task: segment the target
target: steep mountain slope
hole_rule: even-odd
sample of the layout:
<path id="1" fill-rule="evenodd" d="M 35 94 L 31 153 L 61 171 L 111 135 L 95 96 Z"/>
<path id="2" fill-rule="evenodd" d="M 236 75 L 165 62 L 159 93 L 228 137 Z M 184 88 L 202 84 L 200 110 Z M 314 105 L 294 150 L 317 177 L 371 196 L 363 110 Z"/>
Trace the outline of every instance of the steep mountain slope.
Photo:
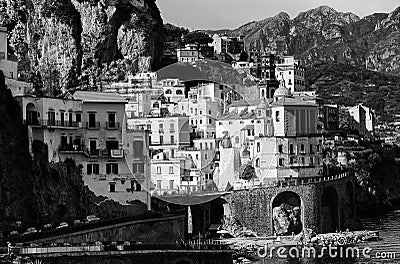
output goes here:
<path id="1" fill-rule="evenodd" d="M 274 17 L 246 24 L 237 29 L 224 32 L 232 36 L 245 36 L 246 45 L 249 50 L 275 50 L 277 53 L 295 55 L 308 65 L 318 62 L 337 62 L 362 67 L 368 66 L 368 69 L 393 73 L 400 73 L 400 57 L 399 53 L 400 45 L 400 7 L 388 14 L 378 13 L 360 19 L 356 14 L 339 12 L 327 6 L 322 6 L 302 13 L 292 20 L 287 13 L 280 13 Z M 213 33 L 218 31 L 208 31 Z"/>
<path id="2" fill-rule="evenodd" d="M 105 75 L 118 65 L 122 65 L 125 71 L 131 71 L 138 67 L 138 56 L 147 56 L 152 58 L 151 67 L 156 70 L 160 65 L 163 53 L 164 37 L 163 22 L 158 8 L 154 0 L 118 0 L 114 1 L 92 0 L 28 0 L 24 1 L 14 0 L 0 0 L 0 26 L 6 26 L 11 33 L 9 38 L 10 46 L 18 57 L 20 74 L 20 79 L 30 81 L 36 80 L 35 85 L 39 87 L 43 85 L 47 94 L 56 94 L 59 87 L 68 88 L 79 84 L 94 85 Z M 146 68 L 151 65 L 141 65 Z M 148 60 L 143 64 L 149 64 Z"/>

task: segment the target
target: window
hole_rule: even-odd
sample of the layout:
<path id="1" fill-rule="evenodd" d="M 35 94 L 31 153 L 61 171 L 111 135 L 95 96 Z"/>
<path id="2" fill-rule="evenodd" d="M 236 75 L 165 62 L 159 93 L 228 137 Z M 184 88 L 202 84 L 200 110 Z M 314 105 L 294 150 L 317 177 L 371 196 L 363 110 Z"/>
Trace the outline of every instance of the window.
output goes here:
<path id="1" fill-rule="evenodd" d="M 209 124 L 212 124 L 212 119 L 209 119 Z"/>
<path id="2" fill-rule="evenodd" d="M 317 152 L 320 152 L 320 145 L 317 145 Z"/>
<path id="3" fill-rule="evenodd" d="M 171 191 L 174 187 L 174 180 L 170 180 L 169 183 L 169 189 L 171 189 Z"/>
<path id="4" fill-rule="evenodd" d="M 197 153 L 196 155 L 196 160 L 200 159 L 199 158 L 199 155 Z"/>
<path id="5" fill-rule="evenodd" d="M 174 123 L 170 123 L 170 128 L 171 132 L 174 131 L 175 127 L 175 124 Z"/>
<path id="6" fill-rule="evenodd" d="M 278 111 L 276 111 L 275 115 L 276 113 L 276 122 L 280 122 L 280 112 Z"/>
<path id="7" fill-rule="evenodd" d="M 213 114 L 212 113 L 212 110 L 209 110 L 209 115 Z"/>
<path id="8" fill-rule="evenodd" d="M 313 165 L 314 163 L 314 158 L 312 157 L 310 157 L 310 165 Z"/>
<path id="9" fill-rule="evenodd" d="M 201 111 L 200 109 L 199 114 L 202 115 L 202 110 Z"/>
<path id="10" fill-rule="evenodd" d="M 110 163 L 106 164 L 106 174 L 118 174 L 118 164 L 116 163 Z"/>
<path id="11" fill-rule="evenodd" d="M 208 154 L 206 152 L 204 157 L 206 161 L 208 158 Z"/>
<path id="12" fill-rule="evenodd" d="M 256 160 L 256 165 L 255 163 L 256 167 L 260 167 L 260 160 L 258 157 Z"/>
<path id="13" fill-rule="evenodd" d="M 106 147 L 109 153 L 112 151 L 110 150 L 115 150 L 119 149 L 119 142 L 116 140 L 107 140 L 106 143 Z"/>
<path id="14" fill-rule="evenodd" d="M 94 140 L 90 140 L 89 143 L 89 147 L 90 155 L 96 155 L 98 154 L 97 145 L 97 140 L 93 139 Z"/>
<path id="15" fill-rule="evenodd" d="M 164 142 L 163 141 L 163 137 L 164 136 L 160 135 L 160 143 L 162 146 Z"/>
<path id="16" fill-rule="evenodd" d="M 202 123 L 202 119 L 201 118 L 199 122 L 200 122 L 201 125 Z"/>
<path id="17" fill-rule="evenodd" d="M 171 144 L 174 144 L 175 143 L 174 136 L 175 135 L 172 135 L 170 136 Z"/>
<path id="18" fill-rule="evenodd" d="M 96 113 L 89 113 L 89 124 L 88 124 L 90 128 L 96 127 Z"/>
<path id="19" fill-rule="evenodd" d="M 190 111 L 192 115 L 193 113 L 193 108 L 190 108 Z"/>
<path id="20" fill-rule="evenodd" d="M 279 153 L 283 153 L 283 145 L 282 144 L 278 146 L 278 149 Z"/>
<path id="21" fill-rule="evenodd" d="M 305 158 L 303 157 L 301 157 L 301 163 L 304 164 L 305 164 Z"/>
<path id="22" fill-rule="evenodd" d="M 109 187 L 109 191 L 112 192 L 116 192 L 116 184 L 114 182 L 110 182 Z"/>
<path id="23" fill-rule="evenodd" d="M 176 95 L 182 95 L 183 94 L 182 90 L 177 90 L 176 93 Z"/>
<path id="24" fill-rule="evenodd" d="M 137 141 L 133 141 L 133 157 L 136 158 L 142 158 L 144 156 L 143 153 L 143 141 L 141 141 L 135 140 Z"/>
<path id="25" fill-rule="evenodd" d="M 60 114 L 60 122 L 61 124 L 59 125 L 64 126 L 65 118 L 65 112 L 61 111 Z"/>
<path id="26" fill-rule="evenodd" d="M 289 163 L 292 164 L 294 164 L 294 157 L 290 157 L 289 159 Z"/>
<path id="27" fill-rule="evenodd" d="M 290 154 L 294 154 L 294 149 L 293 144 L 290 144 L 289 147 L 289 152 Z"/>
<path id="28" fill-rule="evenodd" d="M 157 167 L 157 174 L 161 174 L 161 167 Z"/>
<path id="29" fill-rule="evenodd" d="M 285 159 L 281 158 L 279 160 L 279 166 L 284 166 L 284 160 Z"/>
<path id="30" fill-rule="evenodd" d="M 310 144 L 310 153 L 313 153 L 313 146 L 314 145 Z"/>
<path id="31" fill-rule="evenodd" d="M 108 128 L 116 128 L 116 113 L 108 113 Z"/>
<path id="32" fill-rule="evenodd" d="M 55 112 L 51 111 L 49 111 L 48 114 L 48 125 L 54 125 L 56 124 L 55 117 Z"/>
<path id="33" fill-rule="evenodd" d="M 260 142 L 257 142 L 257 152 L 260 152 Z"/>
<path id="34" fill-rule="evenodd" d="M 237 135 L 235 138 L 235 144 L 239 144 L 239 137 Z"/>
<path id="35" fill-rule="evenodd" d="M 305 151 L 305 146 L 306 145 L 302 144 L 300 146 L 300 151 L 303 152 Z"/>
<path id="36" fill-rule="evenodd" d="M 200 150 L 202 150 L 202 143 L 200 143 L 199 146 Z"/>
<path id="37" fill-rule="evenodd" d="M 173 166 L 170 166 L 169 169 L 169 174 L 174 174 L 174 171 Z"/>
<path id="38" fill-rule="evenodd" d="M 214 143 L 210 142 L 210 149 L 213 149 L 213 144 Z"/>
<path id="39" fill-rule="evenodd" d="M 144 163 L 133 163 L 132 166 L 132 172 L 135 173 L 144 173 Z"/>
<path id="40" fill-rule="evenodd" d="M 99 164 L 95 164 L 96 163 L 92 164 L 87 164 L 87 173 L 88 175 L 95 174 L 99 174 Z"/>
<path id="41" fill-rule="evenodd" d="M 162 185 L 162 181 L 161 180 L 157 180 L 157 189 L 161 189 Z"/>
<path id="42" fill-rule="evenodd" d="M 141 191 L 141 185 L 136 179 L 132 179 L 131 182 L 131 189 L 132 193 L 134 191 Z"/>

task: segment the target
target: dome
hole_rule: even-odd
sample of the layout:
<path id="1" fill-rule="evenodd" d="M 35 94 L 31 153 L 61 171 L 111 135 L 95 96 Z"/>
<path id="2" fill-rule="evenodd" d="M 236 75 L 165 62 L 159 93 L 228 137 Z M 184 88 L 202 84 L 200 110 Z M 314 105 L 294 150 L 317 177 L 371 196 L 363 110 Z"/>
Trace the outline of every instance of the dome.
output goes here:
<path id="1" fill-rule="evenodd" d="M 291 91 L 287 88 L 281 83 L 278 89 L 275 91 L 274 96 L 275 97 L 290 97 L 291 95 Z"/>

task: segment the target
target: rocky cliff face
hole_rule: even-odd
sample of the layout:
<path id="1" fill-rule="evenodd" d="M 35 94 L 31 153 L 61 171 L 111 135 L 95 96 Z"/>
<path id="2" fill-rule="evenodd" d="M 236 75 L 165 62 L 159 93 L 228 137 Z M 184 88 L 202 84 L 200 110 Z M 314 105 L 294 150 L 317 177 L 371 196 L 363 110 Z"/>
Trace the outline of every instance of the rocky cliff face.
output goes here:
<path id="1" fill-rule="evenodd" d="M 36 80 L 35 85 L 39 87 L 43 84 L 45 91 L 50 94 L 56 94 L 59 88 L 69 88 L 80 84 L 92 86 L 104 79 L 119 79 L 124 78 L 125 71 L 130 72 L 136 70 L 140 66 L 139 56 L 151 57 L 151 65 L 140 65 L 143 67 L 158 69 L 162 59 L 164 40 L 163 22 L 158 8 L 154 0 L 117 0 L 113 1 L 93 0 L 65 0 L 59 1 L 43 0 L 10 1 L 0 0 L 0 25 L 5 26 L 11 31 L 10 38 L 10 46 L 18 57 L 20 74 L 20 79 L 30 81 Z M 118 67 L 124 74 L 113 69 Z"/>
<path id="2" fill-rule="evenodd" d="M 400 7 L 388 14 L 376 13 L 361 19 L 353 13 L 341 13 L 327 6 L 323 6 L 301 13 L 295 19 L 290 19 L 289 14 L 281 13 L 274 17 L 265 19 L 261 21 L 251 22 L 237 29 L 226 32 L 234 36 L 245 35 L 247 49 L 266 50 L 274 50 L 282 54 L 294 55 L 301 59 L 307 64 L 313 64 L 317 62 L 335 62 L 364 67 L 368 65 L 368 69 L 393 73 L 400 73 L 399 63 L 400 59 L 399 51 L 400 43 Z"/>

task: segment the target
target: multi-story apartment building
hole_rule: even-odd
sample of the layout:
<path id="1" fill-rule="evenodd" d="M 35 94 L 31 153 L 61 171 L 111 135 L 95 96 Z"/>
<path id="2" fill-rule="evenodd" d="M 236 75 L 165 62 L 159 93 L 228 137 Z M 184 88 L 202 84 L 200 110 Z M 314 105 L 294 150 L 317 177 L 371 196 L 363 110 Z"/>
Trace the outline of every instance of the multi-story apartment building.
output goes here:
<path id="1" fill-rule="evenodd" d="M 273 102 L 269 105 L 266 101 L 250 111 L 243 111 L 239 114 L 234 110 L 218 121 L 217 132 L 217 138 L 222 138 L 230 143 L 220 150 L 221 155 L 225 153 L 230 153 L 245 164 L 249 162 L 255 167 L 258 180 L 264 183 L 292 177 L 308 177 L 321 175 L 321 149 L 322 137 L 317 128 L 318 120 L 318 104 L 312 100 L 306 100 L 302 97 L 293 97 L 289 89 L 282 85 L 275 93 Z M 232 167 L 224 163 L 232 161 L 228 158 L 220 158 L 219 163 L 220 170 L 219 181 L 226 185 L 228 181 L 232 184 L 237 178 L 238 173 L 231 173 Z M 230 171 L 230 175 L 223 175 L 224 171 Z M 218 185 L 222 190 L 225 186 Z"/>
<path id="2" fill-rule="evenodd" d="M 42 140 L 48 147 L 48 160 L 56 162 L 70 158 L 76 161 L 77 165 L 83 166 L 82 172 L 84 183 L 97 195 L 107 196 L 118 202 L 126 204 L 134 200 L 139 200 L 145 203 L 150 207 L 149 196 L 148 192 L 150 188 L 150 167 L 148 149 L 148 131 L 134 127 L 128 131 L 125 126 L 125 106 L 126 102 L 119 94 L 78 91 L 72 96 L 68 94 L 64 99 L 49 98 L 38 98 L 31 96 L 17 97 L 23 110 L 23 117 L 30 130 L 29 136 L 30 140 Z"/>
<path id="3" fill-rule="evenodd" d="M 178 62 L 194 62 L 204 58 L 199 51 L 195 45 L 194 45 L 189 44 L 182 48 L 177 49 L 177 54 Z"/>
<path id="4" fill-rule="evenodd" d="M 306 90 L 305 81 L 305 68 L 301 65 L 299 60 L 295 60 L 294 56 L 281 56 L 277 58 L 276 69 L 276 78 L 286 86 L 292 93 L 304 91 Z"/>
<path id="5" fill-rule="evenodd" d="M 350 125 L 350 128 L 354 130 L 358 130 L 361 136 L 368 137 L 372 137 L 374 134 L 376 120 L 374 111 L 372 109 L 365 106 L 361 104 L 359 104 L 353 107 L 345 108 L 345 109 L 352 118 L 353 119 Z"/>
<path id="6" fill-rule="evenodd" d="M 209 44 L 209 45 L 213 47 L 216 54 L 227 53 L 234 55 L 242 53 L 245 49 L 245 44 L 244 37 L 229 37 L 225 35 L 221 36 L 217 34 L 212 35 L 213 42 Z"/>
<path id="7" fill-rule="evenodd" d="M 164 153 L 160 153 L 152 157 L 151 164 L 151 176 L 153 185 L 151 193 L 159 195 L 176 194 L 182 192 L 196 192 L 201 190 L 201 182 L 200 171 L 194 166 L 192 158 L 183 156 L 171 158 Z"/>
<path id="8" fill-rule="evenodd" d="M 178 79 L 165 79 L 160 82 L 162 86 L 164 96 L 165 96 L 168 102 L 178 102 L 187 98 L 187 95 L 185 85 Z"/>
<path id="9" fill-rule="evenodd" d="M 159 97 L 163 92 L 162 87 L 158 83 L 157 78 L 157 74 L 152 72 L 138 73 L 138 74 L 134 76 L 129 76 L 128 82 L 115 83 L 108 85 L 103 86 L 103 91 L 107 93 L 117 93 L 124 97 L 127 102 L 125 106 L 126 114 L 128 118 L 144 117 L 150 114 L 153 107 L 152 104 L 153 103 L 152 98 L 154 96 Z"/>
<path id="10" fill-rule="evenodd" d="M 128 119 L 128 129 L 137 126 L 146 126 L 151 132 L 149 145 L 151 149 L 156 150 L 160 150 L 167 154 L 170 158 L 175 157 L 176 151 L 182 147 L 190 146 L 190 132 L 189 117 L 181 115 L 172 115 L 168 116 L 153 116 L 155 117 L 150 116 L 142 118 Z"/>

